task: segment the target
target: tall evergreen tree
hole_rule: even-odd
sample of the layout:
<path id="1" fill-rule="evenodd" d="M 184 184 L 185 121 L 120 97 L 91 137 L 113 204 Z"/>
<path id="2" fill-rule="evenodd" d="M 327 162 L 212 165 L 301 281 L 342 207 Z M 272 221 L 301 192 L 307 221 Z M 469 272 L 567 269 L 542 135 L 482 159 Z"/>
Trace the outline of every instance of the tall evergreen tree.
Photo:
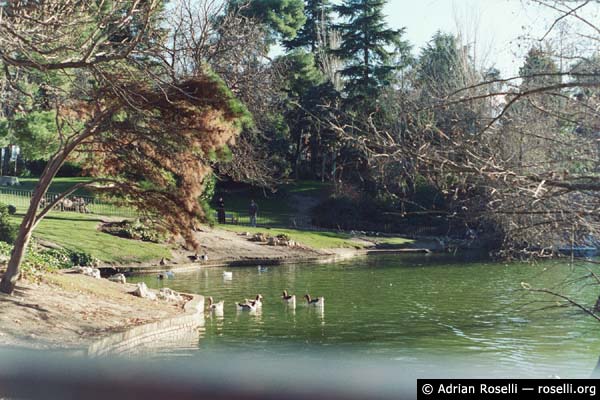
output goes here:
<path id="1" fill-rule="evenodd" d="M 519 70 L 519 74 L 523 80 L 521 87 L 525 90 L 528 90 L 545 86 L 554 85 L 560 83 L 561 79 L 557 74 L 559 72 L 559 68 L 548 52 L 538 47 L 532 47 L 527 54 L 523 65 Z"/>
<path id="2" fill-rule="evenodd" d="M 417 67 L 417 77 L 425 96 L 441 97 L 459 88 L 466 86 L 465 77 L 466 72 L 463 67 L 461 54 L 457 40 L 453 35 L 444 33 L 438 31 L 421 51 Z"/>
<path id="3" fill-rule="evenodd" d="M 304 9 L 306 20 L 303 26 L 299 29 L 295 38 L 284 42 L 286 49 L 291 50 L 297 48 L 308 50 L 314 54 L 318 50 L 322 43 L 324 31 L 330 28 L 331 22 L 330 14 L 331 10 L 330 0 L 305 0 Z"/>
<path id="4" fill-rule="evenodd" d="M 342 43 L 336 54 L 347 62 L 347 66 L 341 70 L 342 76 L 346 78 L 345 88 L 350 100 L 365 100 L 377 96 L 381 88 L 391 84 L 394 70 L 399 69 L 403 65 L 393 65 L 393 56 L 398 53 L 408 54 L 410 48 L 409 44 L 401 39 L 405 28 L 399 30 L 389 29 L 384 21 L 383 9 L 387 0 L 344 0 L 342 4 L 334 8 L 345 21 L 337 26 L 342 34 Z"/>
<path id="5" fill-rule="evenodd" d="M 230 0 L 230 5 L 235 8 L 236 7 L 244 6 L 243 14 L 249 17 L 254 18 L 268 26 L 274 35 L 286 40 L 291 40 L 296 36 L 297 32 L 305 23 L 304 8 L 303 0 L 253 0 L 248 3 L 248 7 L 245 7 L 246 0 Z"/>

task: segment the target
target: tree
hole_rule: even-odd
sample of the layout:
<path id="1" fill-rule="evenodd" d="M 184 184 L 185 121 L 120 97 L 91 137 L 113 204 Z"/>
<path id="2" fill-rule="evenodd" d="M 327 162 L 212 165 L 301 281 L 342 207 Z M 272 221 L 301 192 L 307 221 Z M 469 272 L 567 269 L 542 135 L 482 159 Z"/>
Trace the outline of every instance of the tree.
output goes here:
<path id="1" fill-rule="evenodd" d="M 322 46 L 327 44 L 322 41 L 324 32 L 331 28 L 331 17 L 330 19 L 331 6 L 329 0 L 305 0 L 304 11 L 306 20 L 293 39 L 284 41 L 284 46 L 289 50 L 300 48 L 310 51 L 313 54 L 317 53 Z"/>
<path id="2" fill-rule="evenodd" d="M 305 107 L 310 107 L 307 103 L 314 99 L 320 102 L 320 97 L 315 97 L 315 87 L 322 83 L 323 77 L 315 65 L 314 55 L 298 49 L 284 56 L 275 61 L 282 66 L 281 70 L 285 72 L 284 89 L 286 95 L 284 115 L 290 134 L 290 139 L 287 148 L 291 150 L 290 158 L 297 180 L 300 176 L 301 160 L 303 154 L 318 155 L 318 144 L 314 141 L 318 136 L 319 129 L 311 115 L 311 111 L 315 112 L 315 108 L 309 109 Z M 310 148 L 310 153 L 305 152 Z"/>
<path id="3" fill-rule="evenodd" d="M 390 168 L 408 159 L 413 160 L 418 173 L 428 179 L 436 181 L 441 191 L 452 203 L 452 207 L 444 211 L 447 218 L 468 222 L 470 226 L 481 227 L 481 234 L 487 234 L 494 249 L 504 251 L 506 255 L 547 255 L 558 246 L 585 245 L 600 233 L 597 197 L 600 150 L 596 144 L 600 122 L 596 98 L 586 96 L 598 89 L 600 80 L 594 68 L 578 70 L 572 66 L 561 70 L 554 61 L 559 54 L 545 43 L 537 45 L 528 53 L 519 76 L 504 78 L 492 75 L 482 79 L 476 74 L 453 90 L 448 90 L 425 108 L 418 99 L 408 96 L 401 109 L 408 114 L 403 132 L 399 128 L 378 126 L 370 135 L 364 135 L 369 160 Z M 577 14 L 588 2 L 542 2 L 561 11 L 556 20 L 571 19 L 586 26 L 590 23 Z M 437 116 L 448 111 L 461 110 L 441 124 Z M 577 60 L 594 58 L 588 51 L 575 54 Z M 599 40 L 596 29 L 590 38 L 591 42 Z M 474 124 L 462 124 L 468 119 Z"/>
<path id="4" fill-rule="evenodd" d="M 545 51 L 538 46 L 534 46 L 528 51 L 523 65 L 519 70 L 519 75 L 522 79 L 521 88 L 525 91 L 537 88 L 546 87 L 558 84 L 562 81 L 558 66 L 551 56 L 551 48 Z"/>
<path id="5" fill-rule="evenodd" d="M 284 95 L 281 90 L 283 78 L 279 67 L 273 63 L 269 55 L 272 39 L 270 28 L 257 19 L 246 16 L 251 2 L 215 2 L 211 0 L 177 0 L 172 3 L 167 18 L 170 33 L 170 37 L 163 51 L 167 56 L 168 62 L 181 75 L 193 75 L 205 65 L 209 65 L 224 81 L 228 87 L 246 106 L 253 116 L 254 126 L 243 131 L 234 144 L 228 146 L 228 152 L 224 152 L 225 157 L 213 158 L 213 166 L 220 177 L 248 183 L 266 188 L 273 188 L 276 182 L 289 173 L 289 163 L 280 150 L 284 132 L 279 129 Z M 283 154 L 287 154 L 287 147 Z"/>
<path id="6" fill-rule="evenodd" d="M 269 26 L 274 36 L 279 36 L 284 39 L 293 39 L 296 35 L 296 33 L 305 22 L 305 17 L 303 11 L 304 7 L 303 0 L 231 0 L 230 4 L 235 8 L 241 7 L 242 14 L 246 16 L 257 20 Z"/>
<path id="7" fill-rule="evenodd" d="M 365 105 L 367 101 L 376 98 L 382 87 L 388 86 L 393 80 L 393 71 L 403 67 L 405 65 L 391 65 L 394 54 L 408 55 L 410 48 L 407 42 L 401 39 L 405 29 L 396 30 L 388 29 L 384 21 L 383 8 L 386 3 L 386 0 L 344 0 L 343 4 L 333 7 L 346 22 L 336 25 L 341 32 L 342 43 L 339 49 L 334 52 L 348 64 L 341 70 L 342 76 L 346 78 L 345 89 L 351 102 L 356 100 Z"/>
<path id="8" fill-rule="evenodd" d="M 459 48 L 457 40 L 453 35 L 443 33 L 438 31 L 421 51 L 417 66 L 417 79 L 423 89 L 425 96 L 429 97 L 432 96 L 439 99 L 466 85 L 469 75 L 464 67 L 466 56 Z"/>
<path id="9" fill-rule="evenodd" d="M 2 6 L 0 22 L 0 60 L 11 86 L 29 96 L 26 85 L 21 85 L 26 75 L 54 70 L 74 84 L 68 88 L 52 86 L 57 150 L 52 154 L 32 194 L 30 205 L 20 226 L 8 266 L 0 284 L 1 292 L 12 293 L 19 275 L 19 268 L 34 229 L 54 206 L 81 187 L 87 186 L 134 206 L 174 234 L 183 236 L 190 245 L 195 245 L 192 231 L 204 214 L 198 200 L 203 188 L 204 177 L 210 172 L 210 155 L 226 144 L 250 122 L 246 109 L 234 97 L 221 80 L 206 68 L 182 79 L 169 66 L 162 62 L 162 30 L 158 28 L 162 3 L 157 1 L 133 2 L 105 2 L 100 8 L 88 7 L 78 2 L 65 2 L 59 8 L 45 2 L 33 4 L 24 1 Z M 70 158 L 79 158 L 93 179 L 89 182 L 78 184 L 52 199 L 45 198 L 48 188 L 59 169 Z M 110 41 L 126 29 L 126 34 L 117 41 Z"/>

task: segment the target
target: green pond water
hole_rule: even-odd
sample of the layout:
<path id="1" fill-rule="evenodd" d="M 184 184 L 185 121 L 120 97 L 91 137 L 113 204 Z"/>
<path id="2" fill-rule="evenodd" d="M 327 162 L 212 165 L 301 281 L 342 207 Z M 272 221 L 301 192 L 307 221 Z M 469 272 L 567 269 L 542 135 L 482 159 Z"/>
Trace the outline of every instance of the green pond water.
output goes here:
<path id="1" fill-rule="evenodd" d="M 257 267 L 207 268 L 191 273 L 177 273 L 173 279 L 159 280 L 154 276 L 134 277 L 131 282 L 145 281 L 152 288 L 169 287 L 175 290 L 201 294 L 225 301 L 225 309 L 222 317 L 207 314 L 206 322 L 197 337 L 175 349 L 164 349 L 163 356 L 193 356 L 205 353 L 233 352 L 266 357 L 347 357 L 381 359 L 397 362 L 416 373 L 426 372 L 434 362 L 442 370 L 462 366 L 472 370 L 533 377 L 589 377 L 600 355 L 600 323 L 574 308 L 556 307 L 556 300 L 546 295 L 528 293 L 521 289 L 521 281 L 536 287 L 546 287 L 572 296 L 588 306 L 593 305 L 598 294 L 598 287 L 577 279 L 589 273 L 581 266 L 573 266 L 566 262 L 552 262 L 537 264 L 509 264 L 485 262 L 458 257 L 420 256 L 371 256 L 334 264 L 271 266 L 261 272 Z M 254 297 L 258 292 L 265 296 L 262 311 L 254 314 L 235 311 L 235 302 Z M 326 298 L 323 312 L 303 305 L 301 298 L 305 293 Z M 280 299 L 283 288 L 297 295 L 297 307 L 291 310 Z M 234 272 L 231 281 L 222 278 L 225 270 Z"/>

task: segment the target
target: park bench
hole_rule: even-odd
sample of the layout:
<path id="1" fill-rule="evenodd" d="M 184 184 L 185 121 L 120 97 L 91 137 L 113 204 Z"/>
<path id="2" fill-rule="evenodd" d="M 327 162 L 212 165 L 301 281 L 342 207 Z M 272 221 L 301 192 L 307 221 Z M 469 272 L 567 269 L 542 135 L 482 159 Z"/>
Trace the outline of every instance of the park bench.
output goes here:
<path id="1" fill-rule="evenodd" d="M 72 198 L 64 198 L 54 206 L 54 211 L 70 211 L 82 213 L 91 213 L 86 202 L 83 198 L 74 197 Z M 49 199 L 42 199 L 39 205 L 40 208 L 44 209 L 49 202 Z"/>
<path id="2" fill-rule="evenodd" d="M 227 213 L 226 211 L 225 216 L 225 223 L 234 224 L 238 224 L 239 221 L 237 216 L 233 213 Z M 218 214 L 216 211 L 214 214 L 214 218 L 218 220 Z"/>

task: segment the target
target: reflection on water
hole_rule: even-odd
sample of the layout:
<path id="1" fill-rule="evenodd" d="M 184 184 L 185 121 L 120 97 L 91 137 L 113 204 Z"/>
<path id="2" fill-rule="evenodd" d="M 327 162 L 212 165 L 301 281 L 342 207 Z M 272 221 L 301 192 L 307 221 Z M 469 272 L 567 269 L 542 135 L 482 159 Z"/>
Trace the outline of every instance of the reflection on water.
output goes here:
<path id="1" fill-rule="evenodd" d="M 521 282 L 572 294 L 585 303 L 592 304 L 597 297 L 597 286 L 567 286 L 561 283 L 582 276 L 581 270 L 559 262 L 540 265 L 487 263 L 434 257 L 386 257 L 362 258 L 332 265 L 286 265 L 260 270 L 255 267 L 233 269 L 232 279 L 224 281 L 222 268 L 206 268 L 190 274 L 180 273 L 167 282 L 138 277 L 132 281 L 145 280 L 149 286 L 168 286 L 176 290 L 198 293 L 226 301 L 223 316 L 208 315 L 203 336 L 191 353 L 233 351 L 288 357 L 302 357 L 311 350 L 318 352 L 328 349 L 354 355 L 397 360 L 416 371 L 427 371 L 432 358 L 452 366 L 463 363 L 471 368 L 498 371 L 520 371 L 525 375 L 545 377 L 551 375 L 587 377 L 595 366 L 600 349 L 599 324 L 574 309 L 549 307 L 556 300 L 522 291 Z M 257 292 L 264 296 L 262 309 L 254 313 L 236 311 L 235 303 L 241 299 L 254 297 Z M 301 298 L 306 293 L 326 297 L 328 310 L 307 306 Z M 290 307 L 280 299 L 284 288 L 298 297 L 297 308 Z"/>

